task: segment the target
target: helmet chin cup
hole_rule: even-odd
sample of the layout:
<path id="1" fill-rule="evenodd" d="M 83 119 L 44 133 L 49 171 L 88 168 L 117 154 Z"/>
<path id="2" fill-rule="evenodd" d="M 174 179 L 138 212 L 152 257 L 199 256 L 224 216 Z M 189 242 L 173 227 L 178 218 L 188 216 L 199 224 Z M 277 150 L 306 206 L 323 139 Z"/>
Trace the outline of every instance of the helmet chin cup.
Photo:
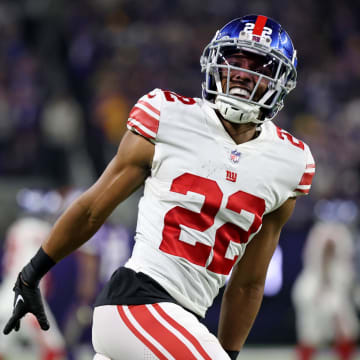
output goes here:
<path id="1" fill-rule="evenodd" d="M 215 102 L 215 107 L 226 120 L 233 123 L 243 124 L 248 123 L 263 123 L 259 120 L 260 110 L 260 106 L 255 105 L 244 102 L 240 100 L 229 99 L 227 96 L 221 95 L 217 95 Z"/>

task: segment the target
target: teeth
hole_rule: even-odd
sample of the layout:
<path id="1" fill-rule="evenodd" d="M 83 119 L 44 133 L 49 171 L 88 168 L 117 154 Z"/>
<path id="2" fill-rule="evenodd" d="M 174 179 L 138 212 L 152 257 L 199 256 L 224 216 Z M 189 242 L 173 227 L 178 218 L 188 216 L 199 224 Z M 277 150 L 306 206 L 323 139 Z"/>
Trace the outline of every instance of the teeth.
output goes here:
<path id="1" fill-rule="evenodd" d="M 230 89 L 229 94 L 234 95 L 242 96 L 246 97 L 250 97 L 250 92 L 248 90 L 241 88 L 235 87 Z"/>

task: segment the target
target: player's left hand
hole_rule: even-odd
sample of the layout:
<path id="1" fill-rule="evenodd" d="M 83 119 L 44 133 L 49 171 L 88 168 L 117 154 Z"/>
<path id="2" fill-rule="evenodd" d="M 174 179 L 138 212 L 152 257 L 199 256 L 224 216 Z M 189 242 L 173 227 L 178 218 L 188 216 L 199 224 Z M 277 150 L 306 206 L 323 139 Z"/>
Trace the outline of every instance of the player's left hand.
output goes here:
<path id="1" fill-rule="evenodd" d="M 22 281 L 20 273 L 13 289 L 15 293 L 14 304 L 13 312 L 11 317 L 4 328 L 3 332 L 6 336 L 8 334 L 13 330 L 18 331 L 20 327 L 20 320 L 28 313 L 34 314 L 38 321 L 40 326 L 42 330 L 48 330 L 50 326 L 45 313 L 40 291 L 37 286 L 33 287 L 28 286 Z"/>

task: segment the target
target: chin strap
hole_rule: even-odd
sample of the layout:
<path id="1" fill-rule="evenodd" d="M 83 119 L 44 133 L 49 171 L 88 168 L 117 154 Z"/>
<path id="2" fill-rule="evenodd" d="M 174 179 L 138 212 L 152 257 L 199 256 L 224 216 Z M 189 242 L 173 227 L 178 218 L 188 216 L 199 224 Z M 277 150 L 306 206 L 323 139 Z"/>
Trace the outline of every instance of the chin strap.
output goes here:
<path id="1" fill-rule="evenodd" d="M 218 95 L 215 101 L 215 106 L 223 117 L 230 122 L 242 124 L 251 122 L 256 123 L 262 123 L 263 121 L 259 120 L 260 111 L 260 107 L 256 105 L 252 104 L 248 104 L 244 102 L 231 99 L 227 98 L 226 96 Z"/>

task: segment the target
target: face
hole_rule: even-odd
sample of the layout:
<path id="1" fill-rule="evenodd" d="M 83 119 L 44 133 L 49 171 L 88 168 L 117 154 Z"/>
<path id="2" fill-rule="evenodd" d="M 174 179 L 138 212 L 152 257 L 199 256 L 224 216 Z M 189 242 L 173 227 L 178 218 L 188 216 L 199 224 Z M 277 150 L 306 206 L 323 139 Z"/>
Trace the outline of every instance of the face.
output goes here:
<path id="1" fill-rule="evenodd" d="M 224 58 L 223 64 L 239 67 L 250 70 L 272 77 L 273 68 L 273 64 L 270 62 L 263 56 L 248 52 L 239 51 L 241 52 L 236 53 Z M 229 88 L 229 94 L 248 99 L 249 99 L 258 81 L 259 76 L 240 70 L 230 69 Z M 258 101 L 263 95 L 266 92 L 269 81 L 270 80 L 262 78 L 253 98 L 254 101 Z M 228 68 L 221 68 L 220 71 L 221 80 L 223 91 L 226 92 L 227 86 Z"/>

